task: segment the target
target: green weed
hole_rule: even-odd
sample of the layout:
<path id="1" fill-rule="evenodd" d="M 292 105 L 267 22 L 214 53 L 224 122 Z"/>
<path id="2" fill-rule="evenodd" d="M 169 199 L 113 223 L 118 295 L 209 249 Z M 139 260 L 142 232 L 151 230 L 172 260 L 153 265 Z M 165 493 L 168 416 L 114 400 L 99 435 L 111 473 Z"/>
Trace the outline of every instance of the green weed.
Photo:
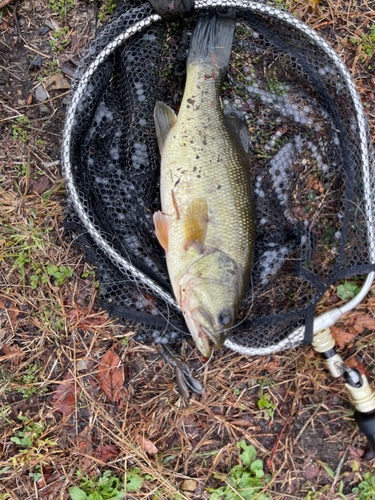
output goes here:
<path id="1" fill-rule="evenodd" d="M 267 393 L 262 393 L 260 398 L 258 401 L 258 408 L 262 410 L 265 410 L 270 417 L 273 418 L 274 413 L 275 409 L 276 408 L 274 404 L 271 400 L 271 396 Z"/>
<path id="2" fill-rule="evenodd" d="M 364 480 L 355 487 L 352 491 L 354 493 L 359 493 L 359 496 L 356 497 L 357 500 L 375 500 L 375 476 L 371 475 L 368 471 L 364 476 Z"/>
<path id="3" fill-rule="evenodd" d="M 357 46 L 358 50 L 362 55 L 362 62 L 366 60 L 371 58 L 375 53 L 375 25 L 372 25 L 370 29 L 369 33 L 363 33 L 359 36 L 354 37 L 350 38 L 351 43 Z"/>
<path id="4" fill-rule="evenodd" d="M 235 445 L 240 448 L 244 451 L 239 455 L 243 465 L 238 465 L 232 468 L 226 476 L 217 475 L 213 476 L 224 481 L 228 484 L 215 489 L 208 489 L 211 493 L 210 500 L 251 500 L 255 498 L 258 500 L 270 500 L 271 496 L 267 493 L 259 493 L 266 485 L 270 478 L 264 476 L 263 465 L 261 460 L 256 460 L 256 451 L 254 446 L 246 444 L 245 440 L 243 440 Z"/>
<path id="5" fill-rule="evenodd" d="M 21 125 L 12 125 L 12 136 L 15 141 L 19 139 L 23 142 L 27 142 L 29 139 L 27 132 L 22 126 L 22 125 L 26 126 L 30 126 L 29 120 L 27 117 L 23 116 L 20 117 L 15 120 Z"/>
<path id="6" fill-rule="evenodd" d="M 17 392 L 22 394 L 23 398 L 28 399 L 33 397 L 36 395 L 41 395 L 49 390 L 45 387 L 40 387 L 35 385 L 38 381 L 38 373 L 41 369 L 37 363 L 34 363 L 27 366 L 27 372 L 19 378 L 16 377 L 8 371 L 3 370 L 0 374 L 0 383 L 4 385 L 4 389 L 6 393 Z M 2 415 L 0 412 L 0 419 Z M 8 382 L 8 386 L 6 385 Z"/>
<path id="7" fill-rule="evenodd" d="M 112 14 L 115 10 L 117 5 L 117 0 L 105 0 L 105 1 L 101 8 L 98 16 L 99 20 L 103 22 L 106 21 L 108 15 Z"/>
<path id="8" fill-rule="evenodd" d="M 273 418 L 274 412 L 276 408 L 275 404 L 271 401 L 271 397 L 269 393 L 265 393 L 264 391 L 264 387 L 268 385 L 268 386 L 272 386 L 277 385 L 272 381 L 268 381 L 260 379 L 258 382 L 260 385 L 260 393 L 261 391 L 260 397 L 258 401 L 258 408 L 262 410 L 264 410 L 265 414 L 269 416 L 271 418 Z"/>
<path id="9" fill-rule="evenodd" d="M 74 0 L 50 0 L 49 4 L 49 8 L 55 12 L 59 13 L 59 15 L 61 19 L 67 15 L 70 10 L 74 7 Z"/>
<path id="10" fill-rule="evenodd" d="M 46 266 L 41 266 L 41 264 L 36 262 L 32 262 L 31 265 L 33 269 L 35 274 L 31 275 L 30 278 L 31 290 L 35 289 L 41 284 L 47 283 L 50 277 L 54 278 L 54 285 L 60 285 L 64 284 L 66 280 L 70 278 L 73 274 L 73 269 L 69 267 L 65 266 L 58 266 L 51 264 L 48 262 Z"/>
<path id="11" fill-rule="evenodd" d="M 19 453 L 10 458 L 14 468 L 19 468 L 27 465 L 31 465 L 35 466 L 35 462 L 42 464 L 47 464 L 46 459 L 49 453 L 49 447 L 57 446 L 57 444 L 46 437 L 46 425 L 42 422 L 36 423 L 27 417 L 20 415 L 17 418 L 23 422 L 23 429 L 15 431 L 15 435 L 9 439 L 19 447 Z M 0 472 L 4 472 L 3 468 Z"/>
<path id="12" fill-rule="evenodd" d="M 65 46 L 69 43 L 69 39 L 66 38 L 66 37 L 68 33 L 69 29 L 66 25 L 66 27 L 60 28 L 56 31 L 53 34 L 53 39 L 49 41 L 49 42 L 51 46 L 52 50 L 59 54 L 64 50 Z"/>
<path id="13" fill-rule="evenodd" d="M 338 285 L 337 288 L 337 293 L 339 297 L 343 300 L 346 300 L 351 299 L 356 295 L 358 294 L 361 289 L 362 288 L 355 283 L 346 282 L 346 283 Z"/>
<path id="14" fill-rule="evenodd" d="M 139 469 L 133 469 L 126 472 L 126 488 L 124 487 L 124 483 L 115 476 L 112 476 L 112 472 L 108 470 L 104 472 L 102 478 L 91 477 L 93 478 L 83 477 L 79 470 L 77 473 L 79 480 L 79 487 L 70 487 L 69 490 L 72 500 L 114 500 L 124 498 L 124 491 L 137 491 L 141 488 L 143 481 Z"/>

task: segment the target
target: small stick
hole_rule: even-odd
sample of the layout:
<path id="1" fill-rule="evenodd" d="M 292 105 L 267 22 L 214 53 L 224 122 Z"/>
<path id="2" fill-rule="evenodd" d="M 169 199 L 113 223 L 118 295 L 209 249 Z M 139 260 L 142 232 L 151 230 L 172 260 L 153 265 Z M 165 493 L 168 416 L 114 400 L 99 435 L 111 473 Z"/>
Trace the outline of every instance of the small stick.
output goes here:
<path id="1" fill-rule="evenodd" d="M 319 405 L 313 414 L 307 421 L 302 428 L 298 434 L 295 440 L 297 443 L 299 439 L 304 431 L 311 421 L 315 416 L 320 409 L 324 402 L 323 402 L 319 404 Z"/>
<path id="2" fill-rule="evenodd" d="M 289 416 L 286 421 L 279 435 L 275 445 L 274 448 L 273 452 L 270 458 L 267 462 L 265 469 L 266 473 L 269 468 L 272 462 L 278 448 L 281 438 L 286 427 L 290 419 L 290 416 Z"/>
<path id="3" fill-rule="evenodd" d="M 337 467 L 332 485 L 331 484 L 330 492 L 333 492 L 333 490 L 338 480 L 339 476 L 340 473 L 349 448 L 347 447 Z"/>
<path id="4" fill-rule="evenodd" d="M 0 4 L 0 9 L 1 9 L 8 5 L 12 0 L 3 0 Z"/>
<path id="5" fill-rule="evenodd" d="M 21 41 L 22 41 L 20 28 L 17 15 L 17 11 L 20 3 L 20 0 L 17 0 L 17 1 L 14 7 L 13 12 L 14 21 L 17 29 L 18 38 L 18 42 L 20 45 Z"/>

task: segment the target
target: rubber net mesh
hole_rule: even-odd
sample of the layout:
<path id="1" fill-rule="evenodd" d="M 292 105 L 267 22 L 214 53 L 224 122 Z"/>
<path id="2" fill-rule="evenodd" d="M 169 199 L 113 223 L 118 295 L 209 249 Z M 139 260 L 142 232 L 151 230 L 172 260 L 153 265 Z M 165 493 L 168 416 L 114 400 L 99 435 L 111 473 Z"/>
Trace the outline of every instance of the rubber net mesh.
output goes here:
<path id="1" fill-rule="evenodd" d="M 366 174 L 373 176 L 370 139 L 366 123 L 358 118 L 350 82 L 344 80 L 335 59 L 288 21 L 291 15 L 275 18 L 273 4 L 265 2 L 263 13 L 255 12 L 238 1 L 238 20 L 228 72 L 222 91 L 222 103 L 225 110 L 238 109 L 247 119 L 250 139 L 250 170 L 257 211 L 256 253 L 251 286 L 244 301 L 230 339 L 237 344 L 257 348 L 287 347 L 311 341 L 315 306 L 329 286 L 341 278 L 373 270 L 370 241 L 371 186 Z M 138 338 L 146 342 L 179 343 L 187 330 L 182 316 L 174 306 L 164 253 L 154 234 L 152 215 L 159 208 L 159 156 L 154 128 L 153 111 L 157 100 L 162 100 L 178 112 L 184 88 L 187 50 L 198 14 L 170 23 L 159 20 L 142 27 L 153 11 L 147 3 L 133 1 L 122 5 L 92 43 L 74 77 L 64 133 L 63 154 L 64 173 L 69 189 L 67 228 L 79 235 L 77 241 L 97 267 L 103 307 L 138 331 Z M 298 338 L 287 336 L 303 324 L 306 332 Z M 205 7 L 205 2 L 195 2 L 198 9 Z"/>

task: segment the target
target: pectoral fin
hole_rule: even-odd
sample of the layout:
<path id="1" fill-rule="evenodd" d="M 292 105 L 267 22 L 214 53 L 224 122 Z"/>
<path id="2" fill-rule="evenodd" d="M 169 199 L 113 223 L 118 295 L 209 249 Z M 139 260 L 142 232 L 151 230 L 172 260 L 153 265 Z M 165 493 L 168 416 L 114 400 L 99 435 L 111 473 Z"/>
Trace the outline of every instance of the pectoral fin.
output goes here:
<path id="1" fill-rule="evenodd" d="M 167 216 L 160 211 L 156 211 L 153 216 L 153 220 L 155 228 L 155 234 L 161 246 L 162 246 L 166 253 L 168 252 L 168 227 L 169 225 Z"/>
<path id="2" fill-rule="evenodd" d="M 161 155 L 162 153 L 165 141 L 171 129 L 175 124 L 177 120 L 177 117 L 173 110 L 170 107 L 163 103 L 158 101 L 155 106 L 154 113 L 154 119 L 159 150 Z"/>
<path id="3" fill-rule="evenodd" d="M 208 208 L 206 200 L 202 198 L 191 201 L 189 206 L 187 212 L 184 225 L 185 235 L 185 247 L 186 249 L 190 246 L 197 243 L 203 245 L 205 238 L 207 229 L 208 219 Z"/>

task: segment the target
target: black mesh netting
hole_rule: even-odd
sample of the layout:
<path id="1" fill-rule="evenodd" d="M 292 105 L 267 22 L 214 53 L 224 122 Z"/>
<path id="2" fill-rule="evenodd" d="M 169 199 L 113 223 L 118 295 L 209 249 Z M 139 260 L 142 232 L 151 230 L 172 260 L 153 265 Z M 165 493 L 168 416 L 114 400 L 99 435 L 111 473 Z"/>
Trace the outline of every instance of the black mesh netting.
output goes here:
<path id="1" fill-rule="evenodd" d="M 290 21 L 290 15 L 274 8 L 272 2 L 264 2 L 264 11 L 258 12 L 238 0 L 238 20 L 228 72 L 223 88 L 222 101 L 224 109 L 237 109 L 246 116 L 250 137 L 250 169 L 257 210 L 256 254 L 251 286 L 244 301 L 230 339 L 239 345 L 263 348 L 275 346 L 284 340 L 282 347 L 311 342 L 315 306 L 329 286 L 341 278 L 373 271 L 371 178 L 373 174 L 370 137 L 352 81 L 343 77 L 344 70 L 333 51 L 329 52 L 301 31 L 301 23 Z M 63 163 L 69 191 L 71 212 L 65 226 L 79 235 L 77 241 L 97 266 L 103 307 L 112 314 L 140 327 L 139 338 L 149 342 L 179 342 L 187 330 L 182 316 L 174 305 L 163 252 L 154 234 L 152 215 L 159 208 L 159 156 L 154 128 L 153 111 L 157 100 L 164 101 L 177 111 L 183 94 L 187 50 L 197 15 L 167 23 L 158 19 L 146 26 L 153 12 L 147 3 L 132 1 L 121 6 L 87 51 L 74 78 L 64 134 Z M 305 326 L 304 337 L 287 337 L 300 326 Z M 202 1 L 195 4 L 198 9 L 206 5 Z"/>

